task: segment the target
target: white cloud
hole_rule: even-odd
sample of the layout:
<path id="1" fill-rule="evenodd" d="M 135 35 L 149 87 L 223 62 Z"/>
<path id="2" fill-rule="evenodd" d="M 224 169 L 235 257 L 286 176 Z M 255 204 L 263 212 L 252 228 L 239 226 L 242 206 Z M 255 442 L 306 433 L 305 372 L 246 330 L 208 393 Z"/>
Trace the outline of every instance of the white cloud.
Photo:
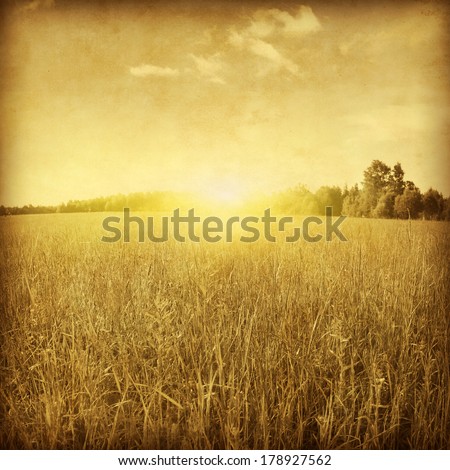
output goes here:
<path id="1" fill-rule="evenodd" d="M 228 42 L 232 45 L 236 47 L 240 48 L 244 47 L 247 37 L 240 33 L 234 30 L 231 30 L 228 38 Z"/>
<path id="2" fill-rule="evenodd" d="M 294 34 L 299 35 L 313 33 L 322 30 L 321 23 L 312 11 L 311 7 L 307 6 L 301 5 L 296 14 L 292 15 L 286 11 L 278 10 L 280 9 L 258 10 L 253 16 L 253 20 L 250 25 L 246 30 L 247 34 L 254 37 L 264 38 L 276 34 Z"/>
<path id="3" fill-rule="evenodd" d="M 235 31 L 230 32 L 229 40 L 230 44 L 240 49 L 246 50 L 251 53 L 261 58 L 266 59 L 263 75 L 267 74 L 269 72 L 276 72 L 284 69 L 296 76 L 300 76 L 300 71 L 297 64 L 283 55 L 270 43 L 261 39 L 249 36 L 245 34 L 241 34 Z"/>
<path id="4" fill-rule="evenodd" d="M 249 50 L 256 55 L 257 55 L 268 60 L 272 63 L 273 68 L 277 70 L 284 68 L 294 75 L 299 75 L 299 67 L 292 61 L 283 56 L 273 45 L 260 39 L 249 39 L 248 44 Z"/>
<path id="5" fill-rule="evenodd" d="M 311 7 L 301 5 L 296 15 L 293 16 L 286 12 L 279 11 L 278 15 L 274 17 L 283 23 L 283 29 L 285 33 L 303 34 L 312 33 L 320 31 L 322 27 L 318 19 L 314 14 Z"/>
<path id="6" fill-rule="evenodd" d="M 265 68 L 266 72 L 276 72 L 284 69 L 293 75 L 297 76 L 301 75 L 298 65 L 293 61 L 287 57 L 268 41 L 269 37 L 274 39 L 286 37 L 294 35 L 298 36 L 313 33 L 321 30 L 322 26 L 310 7 L 302 5 L 295 14 L 291 14 L 286 11 L 275 9 L 271 9 L 257 10 L 253 15 L 250 25 L 240 30 L 232 30 L 229 35 L 228 40 L 231 45 L 240 49 L 245 50 L 259 57 L 266 59 Z"/>
<path id="7" fill-rule="evenodd" d="M 132 75 L 139 77 L 155 76 L 164 77 L 174 77 L 179 75 L 179 70 L 166 67 L 161 67 L 149 64 L 142 64 L 135 67 L 130 67 L 129 70 Z"/>
<path id="8" fill-rule="evenodd" d="M 206 58 L 192 54 L 190 54 L 196 65 L 197 69 L 201 76 L 205 78 L 214 83 L 221 84 L 225 84 L 225 80 L 219 75 L 223 70 L 223 63 L 218 53 L 208 58 Z"/>

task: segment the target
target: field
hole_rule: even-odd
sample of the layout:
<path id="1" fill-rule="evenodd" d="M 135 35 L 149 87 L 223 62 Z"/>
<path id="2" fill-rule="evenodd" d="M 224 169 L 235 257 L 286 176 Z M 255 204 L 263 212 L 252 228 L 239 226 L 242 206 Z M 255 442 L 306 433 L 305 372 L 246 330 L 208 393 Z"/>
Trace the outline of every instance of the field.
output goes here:
<path id="1" fill-rule="evenodd" d="M 51 449 L 397 449 L 446 449 L 450 448 L 449 224 L 442 222 L 348 219 L 342 227 L 349 241 L 280 243 L 259 242 L 255 243 L 101 243 L 101 214 L 56 214 L 1 218 L 1 299 L 0 444 L 2 448 Z"/>

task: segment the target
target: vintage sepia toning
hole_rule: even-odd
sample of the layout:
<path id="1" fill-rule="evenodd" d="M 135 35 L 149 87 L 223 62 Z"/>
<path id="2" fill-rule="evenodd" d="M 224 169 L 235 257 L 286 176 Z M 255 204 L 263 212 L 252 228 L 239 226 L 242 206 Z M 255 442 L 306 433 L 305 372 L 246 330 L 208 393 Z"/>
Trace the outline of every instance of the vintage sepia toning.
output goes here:
<path id="1" fill-rule="evenodd" d="M 450 445 L 450 164 L 450 9 L 444 1 L 262 1 L 117 1 L 21 0 L 2 2 L 0 40 L 0 284 L 1 288 L 0 441 L 1 449 L 448 449 Z"/>

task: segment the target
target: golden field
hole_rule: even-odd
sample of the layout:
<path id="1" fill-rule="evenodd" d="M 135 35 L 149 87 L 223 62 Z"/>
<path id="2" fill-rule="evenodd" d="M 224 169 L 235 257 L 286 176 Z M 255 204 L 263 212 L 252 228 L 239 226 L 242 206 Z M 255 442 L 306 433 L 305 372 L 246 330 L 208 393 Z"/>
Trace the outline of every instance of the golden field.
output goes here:
<path id="1" fill-rule="evenodd" d="M 415 449 L 445 449 L 450 447 L 449 224 L 445 222 L 349 219 L 341 226 L 348 242 L 246 243 L 103 243 L 101 222 L 105 214 L 55 214 L 1 218 L 1 308 L 0 443 L 2 448 L 51 449 Z"/>

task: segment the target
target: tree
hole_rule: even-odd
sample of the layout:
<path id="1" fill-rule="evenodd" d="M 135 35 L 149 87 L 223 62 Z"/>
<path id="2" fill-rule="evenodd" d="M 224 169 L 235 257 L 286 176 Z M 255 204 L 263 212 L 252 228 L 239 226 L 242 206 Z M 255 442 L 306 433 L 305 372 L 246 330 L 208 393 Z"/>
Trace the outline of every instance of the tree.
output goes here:
<path id="1" fill-rule="evenodd" d="M 391 171 L 390 179 L 389 183 L 390 189 L 395 195 L 401 195 L 405 188 L 404 176 L 404 172 L 399 162 L 398 161 Z"/>
<path id="2" fill-rule="evenodd" d="M 443 201 L 443 207 L 441 216 L 442 220 L 446 220 L 446 221 L 450 220 L 450 196 L 449 198 L 445 198 Z"/>
<path id="3" fill-rule="evenodd" d="M 394 216 L 394 212 L 395 200 L 397 196 L 395 192 L 391 190 L 389 190 L 382 194 L 378 201 L 377 205 L 373 211 L 373 216 L 379 218 L 391 218 Z"/>
<path id="4" fill-rule="evenodd" d="M 394 211 L 397 217 L 405 219 L 408 218 L 417 218 L 422 210 L 423 206 L 422 195 L 417 187 L 411 188 L 407 187 L 402 194 L 395 197 Z"/>
<path id="5" fill-rule="evenodd" d="M 277 195 L 275 201 L 275 209 L 283 213 L 308 214 L 317 214 L 318 210 L 317 201 L 314 195 L 310 192 L 306 186 L 302 185 L 298 185 L 295 187 L 282 192 Z"/>
<path id="6" fill-rule="evenodd" d="M 396 163 L 392 169 L 380 160 L 374 160 L 371 164 L 364 172 L 363 190 L 360 197 L 360 210 L 362 215 L 386 218 L 394 217 L 396 215 L 399 217 L 417 217 L 421 210 L 421 197 L 420 192 L 413 182 L 409 181 L 404 181 L 404 172 L 399 162 Z M 405 190 L 410 192 L 403 197 Z M 396 203 L 398 197 L 397 210 Z"/>
<path id="7" fill-rule="evenodd" d="M 342 213 L 349 216 L 355 217 L 359 217 L 362 215 L 361 202 L 361 191 L 356 183 L 352 188 L 344 190 Z"/>
<path id="8" fill-rule="evenodd" d="M 364 172 L 363 192 L 362 199 L 362 209 L 365 214 L 369 216 L 372 215 L 372 211 L 377 205 L 378 201 L 381 196 L 389 187 L 392 181 L 391 168 L 380 160 L 374 160 L 368 168 Z"/>
<path id="9" fill-rule="evenodd" d="M 323 186 L 316 192 L 315 196 L 317 201 L 320 216 L 325 214 L 325 209 L 328 205 L 333 207 L 333 213 L 336 215 L 341 215 L 342 211 L 343 203 L 343 197 L 341 188 L 337 186 Z"/>
<path id="10" fill-rule="evenodd" d="M 444 199 L 441 193 L 431 188 L 423 195 L 423 207 L 424 217 L 429 220 L 437 220 L 441 218 L 443 213 L 444 205 Z"/>
<path id="11" fill-rule="evenodd" d="M 314 214 L 319 214 L 319 209 L 316 197 L 310 192 L 309 192 L 305 194 L 301 200 L 300 206 L 298 212 L 298 213 L 307 215 Z"/>

